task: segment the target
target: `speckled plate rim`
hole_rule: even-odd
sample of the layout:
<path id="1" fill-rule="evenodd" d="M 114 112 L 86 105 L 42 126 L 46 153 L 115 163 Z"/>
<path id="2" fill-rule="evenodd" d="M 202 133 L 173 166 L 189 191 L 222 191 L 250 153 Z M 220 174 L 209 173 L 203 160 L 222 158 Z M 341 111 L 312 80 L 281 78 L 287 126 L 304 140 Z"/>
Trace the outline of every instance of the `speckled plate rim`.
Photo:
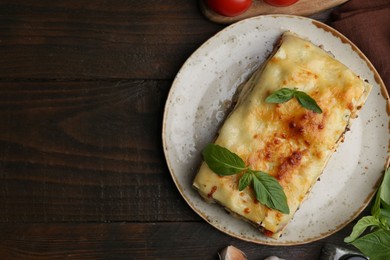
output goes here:
<path id="1" fill-rule="evenodd" d="M 334 29 L 320 22 L 304 17 L 289 15 L 263 15 L 244 20 L 227 27 L 208 40 L 191 55 L 179 71 L 171 87 L 166 103 L 163 118 L 162 140 L 164 152 L 169 170 L 174 182 L 183 198 L 196 213 L 217 229 L 231 236 L 242 240 L 259 244 L 288 246 L 309 243 L 331 235 L 343 228 L 361 213 L 374 195 L 388 156 L 389 124 L 389 96 L 382 80 L 372 64 L 365 56 L 350 40 Z M 182 149 L 184 153 L 188 152 L 193 154 L 182 162 L 192 162 L 192 166 L 188 166 L 186 170 L 179 169 L 174 161 L 181 161 L 170 151 L 178 145 L 170 135 L 172 131 L 171 127 L 172 123 L 168 123 L 172 116 L 172 112 L 180 109 L 177 104 L 182 102 L 177 95 L 178 90 L 183 87 L 183 75 L 193 66 L 200 66 L 205 62 L 200 55 L 206 55 L 202 52 L 221 38 L 228 36 L 231 32 L 235 32 L 249 23 L 253 26 L 263 26 L 264 20 L 273 19 L 275 28 L 266 28 L 264 29 L 289 30 L 296 32 L 295 28 L 291 28 L 286 22 L 292 21 L 304 27 L 308 25 L 314 28 L 310 29 L 317 31 L 319 35 L 326 34 L 326 38 L 333 38 L 346 48 L 350 48 L 360 60 L 364 73 L 354 71 L 359 75 L 364 74 L 364 78 L 369 79 L 374 86 L 373 92 L 370 96 L 377 95 L 375 103 L 379 101 L 381 107 L 375 107 L 376 115 L 368 118 L 366 122 L 359 123 L 355 128 L 363 128 L 362 124 L 366 123 L 366 128 L 370 126 L 370 131 L 380 128 L 382 132 L 378 136 L 387 138 L 385 146 L 377 152 L 377 159 L 374 166 L 371 158 L 366 161 L 359 157 L 359 161 L 353 161 L 357 164 L 361 164 L 360 169 L 365 172 L 360 175 L 373 174 L 369 190 L 363 197 L 357 208 L 346 218 L 339 223 L 334 225 L 325 232 L 321 231 L 308 237 L 290 239 L 285 235 L 279 240 L 269 239 L 255 230 L 256 235 L 247 235 L 249 224 L 229 216 L 234 225 L 241 226 L 234 229 L 209 214 L 209 207 L 220 208 L 216 205 L 211 205 L 204 202 L 194 201 L 194 191 L 191 187 L 191 181 L 196 173 L 196 165 L 199 161 L 200 150 L 193 147 Z M 315 197 L 310 194 L 302 206 L 311 202 L 315 201 Z M 226 214 L 223 209 L 220 209 L 216 216 L 224 219 Z M 332 47 L 323 42 L 324 48 L 333 52 Z M 318 39 L 313 40 L 310 35 L 303 35 L 319 45 Z M 257 61 L 265 60 L 270 50 L 261 57 Z M 247 69 L 254 70 L 256 66 L 251 65 Z M 189 172 L 191 176 L 185 177 L 181 176 Z M 381 122 L 374 119 L 381 116 Z M 344 160 L 337 156 L 335 160 Z M 349 142 L 346 136 L 346 147 Z M 241 82 L 235 82 L 235 87 Z M 351 65 L 345 62 L 341 59 L 347 66 Z M 320 185 L 316 184 L 313 190 Z M 369 123 L 377 121 L 374 125 Z M 302 32 L 302 27 L 297 33 Z M 218 126 L 213 126 L 215 131 Z M 327 222 L 333 222 L 329 218 Z M 343 152 L 352 152 L 355 147 L 350 151 Z M 336 53 L 336 58 L 340 59 Z M 292 220 L 296 222 L 296 217 Z M 253 226 L 249 228 L 254 230 Z M 240 231 L 242 227 L 244 231 Z"/>

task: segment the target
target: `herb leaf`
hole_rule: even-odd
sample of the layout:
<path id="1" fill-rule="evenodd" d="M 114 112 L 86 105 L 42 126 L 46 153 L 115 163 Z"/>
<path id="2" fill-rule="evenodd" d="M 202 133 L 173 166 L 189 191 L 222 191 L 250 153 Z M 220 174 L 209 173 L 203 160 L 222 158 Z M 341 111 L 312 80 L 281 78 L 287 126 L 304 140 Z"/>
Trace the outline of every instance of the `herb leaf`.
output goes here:
<path id="1" fill-rule="evenodd" d="M 388 167 L 388 169 L 385 173 L 381 186 L 380 193 L 379 191 L 380 195 L 381 202 L 384 208 L 390 210 L 390 171 Z"/>
<path id="2" fill-rule="evenodd" d="M 373 217 L 379 218 L 381 214 L 380 204 L 381 204 L 380 194 L 381 192 L 381 188 L 380 186 L 375 196 L 375 198 L 374 203 L 371 209 L 371 213 Z"/>
<path id="3" fill-rule="evenodd" d="M 352 233 L 343 240 L 346 242 L 352 244 L 371 259 L 374 260 L 390 259 L 390 209 L 388 208 L 388 200 L 390 197 L 390 166 L 386 171 L 384 177 L 375 197 L 374 203 L 371 209 L 372 216 L 368 216 L 361 218 L 353 228 Z M 368 227 L 371 227 L 370 232 L 363 236 L 361 236 Z"/>
<path id="4" fill-rule="evenodd" d="M 287 199 L 282 187 L 276 179 L 266 173 L 259 171 L 254 171 L 247 167 L 246 167 L 245 163 L 238 155 L 221 146 L 214 144 L 209 144 L 202 152 L 204 160 L 210 169 L 218 175 L 223 176 L 231 175 L 243 172 L 243 174 L 239 180 L 238 189 L 242 191 L 252 183 L 255 193 L 256 198 L 260 203 L 285 214 L 289 214 L 289 208 L 287 203 Z"/>
<path id="5" fill-rule="evenodd" d="M 379 227 L 381 223 L 380 222 L 376 217 L 372 216 L 364 216 L 366 217 L 362 217 L 354 226 L 352 232 L 349 236 L 344 239 L 344 242 L 349 243 L 350 243 L 357 239 L 366 229 L 367 228 L 372 226 L 377 227 Z"/>
<path id="6" fill-rule="evenodd" d="M 322 113 L 322 110 L 316 102 L 316 101 L 303 91 L 299 91 L 295 89 L 285 88 L 281 88 L 270 95 L 264 100 L 268 103 L 284 103 L 295 97 L 298 101 L 301 106 L 316 113 Z"/>
<path id="7" fill-rule="evenodd" d="M 373 260 L 386 260 L 390 259 L 390 231 L 381 229 L 378 230 L 359 238 L 351 243 L 360 250 L 364 254 L 368 256 Z"/>
<path id="8" fill-rule="evenodd" d="M 390 229 L 390 210 L 382 208 L 381 210 L 380 208 L 380 216 L 381 218 L 386 220 L 387 229 Z"/>
<path id="9" fill-rule="evenodd" d="M 259 171 L 252 171 L 254 175 L 253 181 L 254 185 L 254 188 L 257 200 L 270 208 L 275 209 L 285 214 L 289 214 L 289 208 L 287 203 L 287 199 L 282 187 L 276 179 L 266 173 Z"/>
<path id="10" fill-rule="evenodd" d="M 251 173 L 249 172 L 247 172 L 240 178 L 239 183 L 239 191 L 241 191 L 245 189 L 245 188 L 251 184 L 253 177 Z"/>
<path id="11" fill-rule="evenodd" d="M 318 105 L 314 99 L 304 92 L 300 91 L 296 91 L 295 94 L 295 96 L 300 104 L 305 108 L 310 110 L 316 113 L 322 113 L 322 110 Z"/>
<path id="12" fill-rule="evenodd" d="M 268 103 L 283 103 L 288 101 L 294 97 L 295 89 L 283 88 L 275 92 L 268 96 L 265 100 Z"/>
<path id="13" fill-rule="evenodd" d="M 246 169 L 244 161 L 237 155 L 231 152 L 227 149 L 218 145 L 213 144 L 209 144 L 203 151 L 203 157 L 208 166 L 211 170 L 219 175 L 224 176 L 236 174 Z"/>

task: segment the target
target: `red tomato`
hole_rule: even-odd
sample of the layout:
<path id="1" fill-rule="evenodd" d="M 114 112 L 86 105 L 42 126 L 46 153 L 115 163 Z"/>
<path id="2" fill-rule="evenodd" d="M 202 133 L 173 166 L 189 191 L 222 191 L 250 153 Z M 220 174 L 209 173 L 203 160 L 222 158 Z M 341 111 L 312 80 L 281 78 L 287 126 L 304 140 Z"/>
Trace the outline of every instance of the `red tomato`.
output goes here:
<path id="1" fill-rule="evenodd" d="M 274 6 L 288 6 L 293 4 L 299 0 L 263 0 L 267 3 Z"/>
<path id="2" fill-rule="evenodd" d="M 252 2 L 252 0 L 205 0 L 206 5 L 210 8 L 217 13 L 218 13 L 225 16 L 236 16 L 245 12 L 251 6 Z"/>

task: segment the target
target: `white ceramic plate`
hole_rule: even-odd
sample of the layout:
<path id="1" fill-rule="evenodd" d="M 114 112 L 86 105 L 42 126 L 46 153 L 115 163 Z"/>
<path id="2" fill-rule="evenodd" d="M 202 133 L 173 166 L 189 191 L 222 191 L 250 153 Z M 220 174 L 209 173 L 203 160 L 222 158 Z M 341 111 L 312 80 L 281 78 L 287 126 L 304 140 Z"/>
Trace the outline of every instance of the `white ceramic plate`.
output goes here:
<path id="1" fill-rule="evenodd" d="M 381 79 L 371 64 L 365 57 L 350 41 L 330 27 L 311 19 L 285 15 L 267 15 L 241 21 L 228 27 L 207 41 L 187 60 L 175 78 L 167 100 L 163 122 L 163 144 L 167 163 L 174 181 L 182 196 L 194 211 L 216 228 L 236 238 L 261 244 L 280 245 L 294 245 L 318 240 L 339 230 L 359 215 L 372 197 L 383 172 L 387 156 L 389 139 L 389 118 L 386 109 L 389 105 L 386 98 L 388 95 Z M 230 103 L 231 98 L 238 85 L 246 79 L 269 55 L 275 42 L 287 29 L 309 39 L 314 43 L 333 53 L 335 57 L 352 69 L 355 73 L 368 80 L 374 87 L 365 106 L 357 119 L 353 122 L 351 131 L 346 134 L 345 140 L 330 160 L 321 178 L 285 230 L 282 237 L 277 240 L 267 238 L 250 225 L 227 214 L 223 208 L 215 204 L 207 204 L 191 186 L 194 177 L 201 159 L 201 152 L 207 143 L 212 141 Z"/>

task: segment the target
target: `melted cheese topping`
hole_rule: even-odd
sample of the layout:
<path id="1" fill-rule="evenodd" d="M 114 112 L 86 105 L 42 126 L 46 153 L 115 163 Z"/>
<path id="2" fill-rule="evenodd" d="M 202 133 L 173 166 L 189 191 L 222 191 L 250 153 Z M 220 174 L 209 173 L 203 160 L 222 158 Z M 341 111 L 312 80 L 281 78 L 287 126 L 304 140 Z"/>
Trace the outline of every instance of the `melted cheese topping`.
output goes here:
<path id="1" fill-rule="evenodd" d="M 240 156 L 250 168 L 266 172 L 275 177 L 284 189 L 290 210 L 290 214 L 283 214 L 260 204 L 256 199 L 251 186 L 239 192 L 238 185 L 239 175 L 221 177 L 210 170 L 206 164 L 202 163 L 193 185 L 205 199 L 217 201 L 230 211 L 263 228 L 276 239 L 290 220 L 322 172 L 328 160 L 340 142 L 350 123 L 350 119 L 356 117 L 357 112 L 365 102 L 371 87 L 344 65 L 320 48 L 307 41 L 287 32 L 283 35 L 280 45 L 268 60 L 242 87 L 236 106 L 224 123 L 215 142 Z M 324 113 L 318 114 L 305 109 L 294 99 L 282 104 L 265 104 L 265 98 L 275 91 L 284 87 L 297 89 L 310 95 L 322 109 Z"/>

